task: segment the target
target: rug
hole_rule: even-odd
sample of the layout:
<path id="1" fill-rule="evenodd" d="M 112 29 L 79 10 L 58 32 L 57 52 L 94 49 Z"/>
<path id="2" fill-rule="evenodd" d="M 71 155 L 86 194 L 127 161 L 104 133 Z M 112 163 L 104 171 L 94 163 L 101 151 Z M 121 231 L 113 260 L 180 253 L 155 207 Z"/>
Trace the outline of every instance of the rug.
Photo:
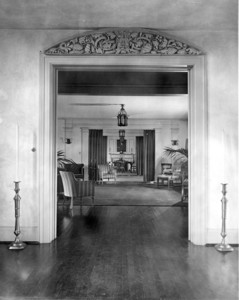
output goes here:
<path id="1" fill-rule="evenodd" d="M 127 185 L 123 184 L 112 184 L 96 185 L 95 190 L 95 206 L 166 206 L 164 207 L 173 206 L 186 206 L 181 201 L 181 194 L 176 190 L 164 188 L 158 188 L 152 184 L 135 184 Z M 83 206 L 91 205 L 91 198 L 83 198 Z M 74 199 L 74 205 L 80 205 L 79 199 Z"/>
<path id="2" fill-rule="evenodd" d="M 127 175 L 122 175 L 124 174 L 117 176 L 117 179 L 116 184 L 121 184 L 121 182 L 126 182 L 124 183 L 131 182 L 139 182 L 143 183 L 143 176 L 139 176 L 131 174 Z"/>

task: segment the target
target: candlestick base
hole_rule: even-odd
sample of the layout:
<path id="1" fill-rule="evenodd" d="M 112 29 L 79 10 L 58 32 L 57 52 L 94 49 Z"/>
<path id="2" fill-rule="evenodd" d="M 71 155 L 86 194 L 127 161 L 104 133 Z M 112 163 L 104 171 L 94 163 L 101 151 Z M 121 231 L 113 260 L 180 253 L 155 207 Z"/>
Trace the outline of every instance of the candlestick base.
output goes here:
<path id="1" fill-rule="evenodd" d="M 17 237 L 15 240 L 15 241 L 10 244 L 8 248 L 10 250 L 21 250 L 25 249 L 26 245 L 27 246 L 24 242 L 20 241 Z"/>
<path id="2" fill-rule="evenodd" d="M 229 244 L 221 243 L 216 245 L 215 244 L 215 249 L 220 252 L 230 252 L 234 251 L 233 246 L 232 248 Z"/>

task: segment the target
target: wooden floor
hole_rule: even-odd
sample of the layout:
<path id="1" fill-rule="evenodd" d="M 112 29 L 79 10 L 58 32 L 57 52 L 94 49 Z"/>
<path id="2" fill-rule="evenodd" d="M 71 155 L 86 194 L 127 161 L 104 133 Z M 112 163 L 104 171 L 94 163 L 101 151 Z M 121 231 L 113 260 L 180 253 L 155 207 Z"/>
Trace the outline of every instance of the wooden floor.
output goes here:
<path id="1" fill-rule="evenodd" d="M 68 209 L 64 207 L 59 207 L 58 220 L 58 237 L 53 243 L 44 245 L 28 245 L 25 250 L 17 252 L 8 250 L 6 244 L 0 244 L 0 299 L 99 299 L 125 300 L 132 299 L 152 299 L 213 300 L 220 299 L 225 300 L 238 299 L 238 250 L 225 255 L 217 252 L 213 247 L 195 246 L 187 241 L 187 208 L 183 207 L 101 207 L 83 207 L 82 213 L 79 207 L 74 208 L 74 215 L 70 216 Z"/>

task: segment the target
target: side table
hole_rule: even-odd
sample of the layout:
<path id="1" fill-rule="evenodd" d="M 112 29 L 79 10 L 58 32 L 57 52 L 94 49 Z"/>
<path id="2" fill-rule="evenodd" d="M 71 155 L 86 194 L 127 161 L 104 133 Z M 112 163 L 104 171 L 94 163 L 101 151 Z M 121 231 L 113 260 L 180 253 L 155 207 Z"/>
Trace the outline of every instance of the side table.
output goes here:
<path id="1" fill-rule="evenodd" d="M 168 187 L 168 189 L 173 186 L 173 179 L 171 175 L 158 175 L 157 178 L 157 187 L 162 186 L 164 186 L 164 183 L 165 181 Z"/>

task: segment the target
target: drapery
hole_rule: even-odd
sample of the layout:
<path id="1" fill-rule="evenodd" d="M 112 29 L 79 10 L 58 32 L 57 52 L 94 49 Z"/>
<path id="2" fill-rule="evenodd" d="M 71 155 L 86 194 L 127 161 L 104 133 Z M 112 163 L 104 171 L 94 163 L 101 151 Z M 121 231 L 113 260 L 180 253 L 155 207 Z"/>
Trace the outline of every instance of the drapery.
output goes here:
<path id="1" fill-rule="evenodd" d="M 154 181 L 155 173 L 155 130 L 144 130 L 144 181 L 146 182 L 150 181 Z"/>
<path id="2" fill-rule="evenodd" d="M 100 164 L 106 164 L 107 162 L 107 137 L 103 135 L 103 130 L 89 130 L 89 179 L 92 180 L 97 180 L 98 176 L 97 171 L 97 165 Z"/>
<path id="3" fill-rule="evenodd" d="M 144 138 L 140 136 L 136 137 L 136 163 L 137 175 L 143 175 L 144 165 Z"/>

